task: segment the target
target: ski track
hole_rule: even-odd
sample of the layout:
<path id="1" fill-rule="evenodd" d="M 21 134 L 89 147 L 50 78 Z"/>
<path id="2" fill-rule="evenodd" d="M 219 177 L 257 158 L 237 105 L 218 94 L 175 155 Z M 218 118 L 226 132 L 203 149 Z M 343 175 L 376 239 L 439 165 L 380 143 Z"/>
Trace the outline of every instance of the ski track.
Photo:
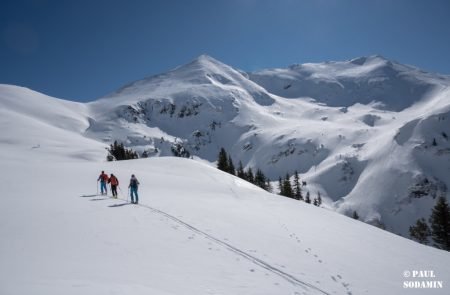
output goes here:
<path id="1" fill-rule="evenodd" d="M 191 231 L 204 237 L 222 246 L 228 250 L 263 268 L 272 273 L 282 278 L 292 284 L 300 287 L 307 291 L 308 289 L 312 289 L 326 295 L 331 295 L 331 294 L 311 284 L 301 280 L 294 276 L 248 253 L 232 245 L 209 234 L 193 226 L 170 214 L 163 211 L 147 205 L 138 203 L 140 204 L 133 204 L 147 209 L 148 209 L 155 213 L 165 217 L 183 226 Z M 124 204 L 131 204 L 127 199 L 120 198 L 107 197 L 114 200 L 120 200 L 125 202 Z M 113 207 L 119 207 L 118 205 Z"/>

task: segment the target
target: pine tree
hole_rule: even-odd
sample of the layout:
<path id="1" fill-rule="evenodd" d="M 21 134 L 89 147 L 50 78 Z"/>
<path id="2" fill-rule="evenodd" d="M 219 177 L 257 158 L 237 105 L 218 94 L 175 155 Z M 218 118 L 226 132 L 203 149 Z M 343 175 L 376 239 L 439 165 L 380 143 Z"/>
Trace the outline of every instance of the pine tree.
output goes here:
<path id="1" fill-rule="evenodd" d="M 255 180 L 254 180 L 256 185 L 266 190 L 267 189 L 266 184 L 266 178 L 263 172 L 258 168 L 256 173 L 255 176 Z"/>
<path id="2" fill-rule="evenodd" d="M 138 157 L 138 156 L 137 152 L 133 151 L 130 149 L 124 149 L 124 153 L 125 155 L 124 159 L 137 159 Z"/>
<path id="3" fill-rule="evenodd" d="M 441 249 L 445 250 L 450 251 L 450 209 L 446 199 L 443 196 L 439 197 L 435 206 L 432 210 L 432 213 L 430 219 L 432 238 L 435 243 L 435 246 Z"/>
<path id="4" fill-rule="evenodd" d="M 220 170 L 227 172 L 229 171 L 228 162 L 228 157 L 226 152 L 224 148 L 222 147 L 219 153 L 217 167 Z"/>
<path id="5" fill-rule="evenodd" d="M 356 210 L 354 211 L 353 212 L 352 218 L 358 220 L 359 220 L 359 216 Z"/>
<path id="6" fill-rule="evenodd" d="M 145 150 L 144 150 L 141 156 L 143 158 L 148 158 L 148 152 Z"/>
<path id="7" fill-rule="evenodd" d="M 171 150 L 174 156 L 178 157 L 189 158 L 191 157 L 190 152 L 184 147 L 183 143 L 179 142 L 172 143 Z"/>
<path id="8" fill-rule="evenodd" d="M 429 227 L 424 218 L 422 218 L 417 220 L 415 225 L 414 226 L 410 226 L 409 231 L 410 235 L 412 238 L 420 243 L 424 244 L 428 244 L 428 239 L 431 234 L 431 231 Z"/>
<path id="9" fill-rule="evenodd" d="M 306 193 L 305 202 L 309 204 L 311 203 L 310 195 L 310 192 L 309 191 Z"/>
<path id="10" fill-rule="evenodd" d="M 115 142 L 109 146 L 111 147 L 108 149 L 109 155 L 107 156 L 107 160 L 109 161 L 118 160 L 116 161 L 123 160 L 136 159 L 139 157 L 138 156 L 137 152 L 136 152 L 131 149 L 126 149 L 122 143 L 119 144 L 117 141 L 113 141 Z"/>
<path id="11" fill-rule="evenodd" d="M 235 172 L 235 167 L 232 160 L 231 156 L 228 156 L 228 172 L 233 175 L 235 175 L 236 171 Z"/>
<path id="12" fill-rule="evenodd" d="M 237 176 L 240 178 L 245 180 L 246 178 L 246 177 L 243 166 L 241 161 L 239 161 L 239 165 L 237 171 Z"/>
<path id="13" fill-rule="evenodd" d="M 288 173 L 287 173 L 283 182 L 284 196 L 291 198 L 293 198 L 293 194 L 292 187 L 290 181 L 290 177 Z"/>
<path id="14" fill-rule="evenodd" d="M 317 202 L 317 206 L 321 206 L 322 202 L 322 200 L 320 192 L 318 192 Z"/>
<path id="15" fill-rule="evenodd" d="M 432 146 L 433 144 L 433 146 L 437 146 L 437 143 L 435 138 L 433 138 Z"/>
<path id="16" fill-rule="evenodd" d="M 301 190 L 300 181 L 299 176 L 297 171 L 295 171 L 294 174 L 294 198 L 298 200 L 302 200 L 303 198 Z"/>
<path id="17" fill-rule="evenodd" d="M 119 155 L 115 158 L 118 160 L 122 160 L 126 159 L 126 152 L 124 146 L 123 142 L 122 144 L 121 142 L 118 146 L 117 151 L 117 155 Z"/>
<path id="18" fill-rule="evenodd" d="M 319 206 L 318 203 L 318 199 L 316 198 L 314 198 L 313 203 L 314 206 Z"/>
<path id="19" fill-rule="evenodd" d="M 251 183 L 255 183 L 255 180 L 253 172 L 251 167 L 249 167 L 245 174 L 245 178 L 247 181 Z"/>

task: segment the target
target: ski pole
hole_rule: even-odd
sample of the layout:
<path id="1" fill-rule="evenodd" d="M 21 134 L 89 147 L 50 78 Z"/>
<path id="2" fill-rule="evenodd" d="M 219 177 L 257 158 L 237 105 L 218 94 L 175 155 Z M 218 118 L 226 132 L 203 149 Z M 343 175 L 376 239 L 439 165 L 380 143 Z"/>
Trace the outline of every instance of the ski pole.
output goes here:
<path id="1" fill-rule="evenodd" d="M 98 185 L 98 181 L 97 179 L 96 187 L 97 191 L 97 196 L 98 194 L 98 188 L 99 190 Z"/>

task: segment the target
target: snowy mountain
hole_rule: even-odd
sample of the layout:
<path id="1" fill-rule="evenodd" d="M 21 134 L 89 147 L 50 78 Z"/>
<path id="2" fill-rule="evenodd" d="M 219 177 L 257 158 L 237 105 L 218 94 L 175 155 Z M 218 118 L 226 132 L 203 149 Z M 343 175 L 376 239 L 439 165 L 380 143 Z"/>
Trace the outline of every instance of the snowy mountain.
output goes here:
<path id="1" fill-rule="evenodd" d="M 268 69 L 249 74 L 251 80 L 261 85 L 270 92 L 286 98 L 311 97 L 330 106 L 340 107 L 353 105 L 357 103 L 366 104 L 374 103 L 379 108 L 395 111 L 400 111 L 409 107 L 414 103 L 420 101 L 431 91 L 442 86 L 447 87 L 450 83 L 450 77 L 436 74 L 430 74 L 412 66 L 403 65 L 397 62 L 389 60 L 379 55 L 364 57 L 342 62 L 310 63 L 291 66 L 285 69 Z"/>
<path id="2" fill-rule="evenodd" d="M 420 217 L 428 217 L 438 195 L 449 196 L 450 148 L 450 100 L 450 77 L 429 73 L 376 56 L 360 58 L 342 62 L 297 65 L 284 69 L 263 70 L 252 74 L 239 71 L 208 56 L 201 56 L 195 60 L 166 73 L 134 82 L 94 102 L 82 104 L 58 100 L 26 89 L 5 85 L 0 88 L 1 112 L 9 114 L 2 117 L 2 127 L 17 128 L 18 132 L 0 135 L 2 141 L 15 150 L 15 143 L 26 143 L 32 153 L 46 149 L 55 151 L 62 157 L 69 155 L 73 158 L 104 159 L 106 145 L 118 139 L 139 152 L 147 151 L 152 156 L 171 156 L 174 150 L 186 150 L 195 157 L 214 163 L 220 147 L 225 147 L 235 162 L 242 161 L 245 167 L 260 168 L 273 180 L 298 170 L 302 179 L 308 183 L 303 192 L 309 191 L 313 198 L 320 191 L 325 207 L 350 216 L 356 210 L 361 220 L 387 229 L 392 232 L 408 237 L 408 228 Z M 60 150 L 60 143 L 65 141 L 67 132 L 74 141 L 68 150 Z M 54 130 L 61 134 L 61 139 L 50 139 L 45 135 Z M 83 153 L 84 147 L 89 147 L 90 153 Z"/>

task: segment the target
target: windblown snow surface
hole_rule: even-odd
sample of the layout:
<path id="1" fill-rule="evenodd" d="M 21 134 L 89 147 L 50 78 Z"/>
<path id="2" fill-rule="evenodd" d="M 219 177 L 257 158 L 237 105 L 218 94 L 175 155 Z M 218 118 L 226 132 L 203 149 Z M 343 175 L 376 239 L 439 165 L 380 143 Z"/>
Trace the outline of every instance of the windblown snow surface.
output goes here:
<path id="1" fill-rule="evenodd" d="M 436 195 L 448 195 L 450 115 L 448 77 L 429 74 L 415 75 L 429 88 L 418 98 L 412 98 L 408 107 L 391 107 L 383 100 L 369 104 L 333 104 L 306 97 L 269 93 L 269 85 L 256 84 L 252 75 L 235 70 L 207 56 L 203 56 L 193 62 L 164 74 L 133 83 L 95 102 L 83 104 L 56 99 L 21 87 L 0 85 L 0 185 L 2 200 L 0 216 L 0 294 L 448 294 L 450 259 L 449 253 L 425 246 L 340 214 L 357 211 L 363 220 L 406 235 L 407 229 L 417 218 L 428 216 Z M 325 200 L 324 209 L 271 194 L 211 166 L 221 146 L 225 146 L 235 160 L 240 160 L 248 167 L 258 167 L 274 179 L 296 169 L 308 183 L 304 190 L 320 191 Z M 140 151 L 148 150 L 152 158 L 118 162 L 105 162 L 105 148 L 115 138 Z M 101 170 L 117 175 L 121 183 L 119 200 L 97 195 L 97 178 Z M 127 181 L 132 172 L 140 179 L 140 206 L 127 203 Z M 404 281 L 442 280 L 444 287 L 440 289 L 404 289 Z M 193 160 L 169 157 L 172 147 L 182 145 L 194 155 Z M 404 271 L 433 270 L 436 277 L 428 279 L 404 277 Z M 364 60 L 341 62 L 347 67 L 370 67 L 381 57 L 371 57 Z"/>

